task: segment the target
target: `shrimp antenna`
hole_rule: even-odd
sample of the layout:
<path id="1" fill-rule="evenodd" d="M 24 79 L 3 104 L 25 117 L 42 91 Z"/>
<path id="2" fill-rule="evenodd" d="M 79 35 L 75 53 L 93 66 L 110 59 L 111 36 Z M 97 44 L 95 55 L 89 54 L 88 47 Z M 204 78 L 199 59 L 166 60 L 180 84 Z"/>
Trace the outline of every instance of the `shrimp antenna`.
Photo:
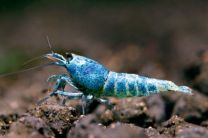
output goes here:
<path id="1" fill-rule="evenodd" d="M 55 63 L 51 62 L 53 63 L 48 63 L 37 66 L 36 66 L 26 69 L 14 72 L 12 72 L 4 74 L 0 74 L 0 78 L 5 77 L 12 75 L 14 75 L 20 73 L 21 73 L 35 69 L 40 68 L 47 66 L 53 65 Z"/>
<path id="2" fill-rule="evenodd" d="M 23 63 L 22 66 L 24 66 L 30 63 L 39 59 L 41 59 L 45 57 L 43 56 L 37 56 L 39 57 L 35 57 Z M 46 36 L 47 42 L 50 49 L 51 53 L 54 53 L 54 50 L 53 52 L 52 47 L 48 36 Z"/>
<path id="3" fill-rule="evenodd" d="M 48 36 L 46 36 L 46 37 L 48 44 L 49 47 L 51 52 L 54 53 L 54 50 L 53 52 L 52 47 Z"/>
<path id="4" fill-rule="evenodd" d="M 45 57 L 41 55 L 42 56 L 35 57 L 31 59 L 30 59 L 22 64 L 22 66 L 24 66 L 30 63 L 39 59 L 41 59 Z"/>

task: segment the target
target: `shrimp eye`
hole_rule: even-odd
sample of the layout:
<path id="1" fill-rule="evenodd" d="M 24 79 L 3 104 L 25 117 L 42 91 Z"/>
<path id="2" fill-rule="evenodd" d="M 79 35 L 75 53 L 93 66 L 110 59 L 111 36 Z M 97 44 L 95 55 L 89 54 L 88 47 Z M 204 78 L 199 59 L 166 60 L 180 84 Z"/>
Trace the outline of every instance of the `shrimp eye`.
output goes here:
<path id="1" fill-rule="evenodd" d="M 67 52 L 65 53 L 67 58 L 70 59 L 72 59 L 72 54 Z"/>

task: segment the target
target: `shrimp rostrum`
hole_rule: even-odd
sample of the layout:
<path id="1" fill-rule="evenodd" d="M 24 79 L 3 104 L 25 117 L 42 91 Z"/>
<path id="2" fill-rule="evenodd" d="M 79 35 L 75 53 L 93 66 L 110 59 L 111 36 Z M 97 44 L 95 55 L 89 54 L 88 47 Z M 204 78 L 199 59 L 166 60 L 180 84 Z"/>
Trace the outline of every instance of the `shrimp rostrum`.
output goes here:
<path id="1" fill-rule="evenodd" d="M 191 94 L 192 90 L 186 86 L 179 86 L 172 82 L 173 81 L 155 79 L 141 76 L 140 75 L 124 73 L 119 73 L 111 71 L 102 65 L 95 61 L 91 59 L 81 56 L 74 54 L 68 54 L 67 59 L 61 55 L 57 53 L 50 53 L 45 55 L 45 57 L 52 61 L 54 65 L 61 66 L 67 69 L 68 74 L 54 75 L 50 76 L 48 80 L 49 81 L 57 82 L 51 95 L 61 95 L 66 97 L 70 99 L 80 99 L 84 100 L 89 101 L 95 98 L 104 103 L 107 103 L 107 100 L 101 98 L 109 96 L 121 98 L 138 96 L 136 97 L 147 96 L 152 94 L 171 91 L 175 91 L 183 93 Z M 64 91 L 65 84 L 68 84 L 81 92 L 68 92 Z"/>

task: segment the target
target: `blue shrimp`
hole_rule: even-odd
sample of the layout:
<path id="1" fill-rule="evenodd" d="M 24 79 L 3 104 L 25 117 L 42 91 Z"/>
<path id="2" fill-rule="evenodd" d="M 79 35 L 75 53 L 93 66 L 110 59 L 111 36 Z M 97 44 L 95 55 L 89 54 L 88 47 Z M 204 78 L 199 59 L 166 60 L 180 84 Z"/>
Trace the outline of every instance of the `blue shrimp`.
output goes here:
<path id="1" fill-rule="evenodd" d="M 157 93 L 171 91 L 175 91 L 188 94 L 192 94 L 192 90 L 186 86 L 179 86 L 172 82 L 167 80 L 162 80 L 151 78 L 140 76 L 140 75 L 124 73 L 118 73 L 111 71 L 102 65 L 95 61 L 91 59 L 81 56 L 74 54 L 69 54 L 66 59 L 61 55 L 57 53 L 50 53 L 45 55 L 45 57 L 53 61 L 54 65 L 65 67 L 68 72 L 68 76 L 67 74 L 55 75 L 49 77 L 49 81 L 57 82 L 52 93 L 55 94 L 65 96 L 70 99 L 81 99 L 86 101 L 90 101 L 94 98 L 98 99 L 103 103 L 108 103 L 108 101 L 101 98 L 108 96 L 121 98 L 138 96 L 136 97 L 147 96 Z M 73 92 L 64 92 L 64 88 L 67 83 L 81 92 L 77 93 Z M 59 90 L 61 86 L 62 90 Z"/>

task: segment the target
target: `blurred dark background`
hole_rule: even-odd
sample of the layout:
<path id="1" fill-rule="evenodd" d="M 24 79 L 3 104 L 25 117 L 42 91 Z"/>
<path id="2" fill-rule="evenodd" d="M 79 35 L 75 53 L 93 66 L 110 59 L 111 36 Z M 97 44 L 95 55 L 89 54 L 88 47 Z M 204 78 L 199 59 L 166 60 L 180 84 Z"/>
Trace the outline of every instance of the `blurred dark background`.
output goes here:
<path id="1" fill-rule="evenodd" d="M 208 48 L 208 2 L 204 0 L 157 0 L 113 0 L 78 0 L 74 1 L 64 0 L 0 0 L 0 73 L 2 74 L 24 69 L 22 65 L 27 60 L 44 54 L 50 52 L 46 38 L 48 34 L 54 50 L 63 54 L 66 52 L 74 52 L 89 57 L 98 61 L 113 70 L 119 72 L 124 72 L 135 73 L 160 79 L 169 79 L 179 83 L 189 84 L 184 77 L 184 71 L 189 65 L 199 61 L 198 56 L 200 52 Z M 1 90 L 0 92 L 6 100 L 1 102 L 4 106 L 9 102 L 12 109 L 20 109 L 18 101 L 15 102 L 15 98 L 22 94 L 28 99 L 35 101 L 34 97 L 38 95 L 42 89 L 47 89 L 47 84 L 45 81 L 48 75 L 65 71 L 58 68 L 52 67 L 45 67 L 47 68 L 28 71 L 15 75 L 0 78 Z M 27 68 L 41 64 L 41 60 L 39 62 L 28 64 Z"/>

